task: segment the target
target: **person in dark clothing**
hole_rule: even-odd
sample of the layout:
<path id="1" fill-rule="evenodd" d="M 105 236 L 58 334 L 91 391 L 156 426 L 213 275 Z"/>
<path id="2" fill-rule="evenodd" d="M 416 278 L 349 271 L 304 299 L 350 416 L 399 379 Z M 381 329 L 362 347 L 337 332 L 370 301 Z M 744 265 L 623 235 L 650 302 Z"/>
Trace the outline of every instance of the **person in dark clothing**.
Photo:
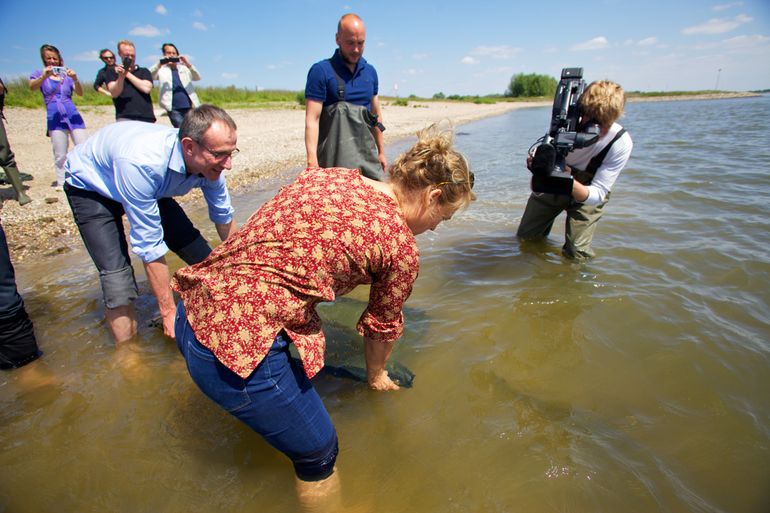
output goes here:
<path id="1" fill-rule="evenodd" d="M 94 90 L 107 96 L 112 97 L 106 83 L 106 74 L 107 70 L 115 65 L 115 54 L 110 50 L 106 48 L 100 51 L 100 60 L 106 65 L 98 71 L 95 79 L 93 85 Z"/>
<path id="2" fill-rule="evenodd" d="M 21 367 L 39 358 L 42 354 L 38 348 L 32 322 L 27 314 L 22 297 L 19 295 L 16 284 L 14 271 L 11 261 L 5 233 L 0 223 L 0 369 L 4 370 Z"/>
<path id="3" fill-rule="evenodd" d="M 126 40 L 121 40 L 118 44 L 118 51 L 121 61 L 112 68 L 108 68 L 105 73 L 108 88 L 112 96 L 116 112 L 117 121 L 133 120 L 154 123 L 156 119 L 154 113 L 150 93 L 153 87 L 152 75 L 149 70 L 136 65 L 136 51 L 133 42 Z"/>

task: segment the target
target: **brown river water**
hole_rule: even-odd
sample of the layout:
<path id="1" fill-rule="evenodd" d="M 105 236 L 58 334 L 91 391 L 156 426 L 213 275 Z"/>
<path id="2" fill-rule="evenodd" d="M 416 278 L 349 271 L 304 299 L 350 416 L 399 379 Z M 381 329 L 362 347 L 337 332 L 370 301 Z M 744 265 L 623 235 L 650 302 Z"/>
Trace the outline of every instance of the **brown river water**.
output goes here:
<path id="1" fill-rule="evenodd" d="M 338 429 L 344 511 L 432 512 L 691 512 L 760 513 L 770 511 L 770 224 L 768 220 L 770 97 L 748 99 L 630 104 L 623 122 L 635 140 L 634 156 L 619 180 L 595 238 L 596 259 L 581 265 L 562 260 L 563 218 L 544 244 L 521 244 L 513 237 L 527 197 L 529 175 L 523 165 L 526 148 L 547 129 L 549 108 L 525 109 L 458 127 L 457 142 L 476 172 L 477 202 L 433 233 L 418 237 L 422 253 L 421 272 L 405 312 L 407 328 L 392 357 L 416 375 L 413 388 L 380 394 L 355 381 L 326 376 L 314 381 Z M 0 512 L 124 512 L 297 511 L 290 462 L 204 397 L 189 378 L 174 343 L 143 323 L 138 341 L 116 350 L 105 328 L 97 276 L 85 251 L 78 247 L 72 253 L 16 265 L 17 279 L 45 355 L 25 369 L 0 374 Z M 351 296 L 320 308 L 328 327 L 330 361 L 359 358 L 360 341 L 352 329 L 368 295 L 359 288 Z M 298 172 L 289 171 L 234 198 L 240 223 Z M 137 308 L 145 322 L 154 314 L 151 294 L 138 264 L 142 292 Z M 216 234 L 201 211 L 191 213 L 210 241 Z M 390 147 L 391 159 L 408 141 Z M 182 264 L 170 257 L 172 269 Z"/>

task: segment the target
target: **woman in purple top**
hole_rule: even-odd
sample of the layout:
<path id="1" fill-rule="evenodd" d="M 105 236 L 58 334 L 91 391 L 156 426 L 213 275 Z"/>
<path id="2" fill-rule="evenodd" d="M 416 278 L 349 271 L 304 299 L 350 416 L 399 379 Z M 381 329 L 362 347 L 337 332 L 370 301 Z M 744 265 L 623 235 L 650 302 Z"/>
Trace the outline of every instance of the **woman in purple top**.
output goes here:
<path id="1" fill-rule="evenodd" d="M 64 165 L 69 144 L 69 136 L 75 145 L 82 143 L 87 139 L 84 121 L 72 100 L 73 91 L 81 97 L 84 93 L 74 70 L 64 67 L 62 58 L 58 49 L 51 45 L 46 44 L 40 47 L 40 54 L 45 69 L 33 72 L 30 76 L 29 85 L 32 90 L 41 90 L 47 109 L 47 133 L 51 139 L 53 150 L 56 175 L 55 189 L 60 190 L 64 183 Z"/>

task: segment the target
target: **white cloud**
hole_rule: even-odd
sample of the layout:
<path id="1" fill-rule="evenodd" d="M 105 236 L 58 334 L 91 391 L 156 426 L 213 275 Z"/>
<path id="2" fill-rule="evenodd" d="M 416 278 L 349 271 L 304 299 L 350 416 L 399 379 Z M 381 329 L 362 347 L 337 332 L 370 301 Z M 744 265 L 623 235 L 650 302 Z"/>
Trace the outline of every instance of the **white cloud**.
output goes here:
<path id="1" fill-rule="evenodd" d="M 473 65 L 478 64 L 478 60 L 474 58 L 469 56 L 466 56 L 462 58 L 460 62 L 463 64 L 469 65 Z"/>
<path id="2" fill-rule="evenodd" d="M 158 4 L 155 9 L 155 12 L 161 15 L 166 15 L 168 11 L 167 11 L 166 7 L 162 4 Z"/>
<path id="3" fill-rule="evenodd" d="M 510 59 L 517 53 L 521 52 L 521 48 L 514 47 L 507 45 L 500 45 L 496 46 L 480 46 L 473 49 L 469 54 L 482 57 L 490 57 L 496 59 Z"/>
<path id="4" fill-rule="evenodd" d="M 129 31 L 129 34 L 134 36 L 149 37 L 155 37 L 166 34 L 170 32 L 168 29 L 160 29 L 152 25 L 146 25 L 142 26 L 135 27 Z"/>
<path id="5" fill-rule="evenodd" d="M 712 6 L 712 10 L 717 12 L 735 7 L 739 7 L 744 5 L 744 2 L 740 1 L 739 2 L 735 2 L 726 4 L 720 4 Z"/>
<path id="6" fill-rule="evenodd" d="M 680 33 L 687 35 L 707 34 L 708 35 L 719 34 L 731 31 L 741 25 L 749 22 L 754 19 L 749 16 L 742 14 L 731 19 L 727 18 L 713 18 L 702 24 L 684 28 Z"/>
<path id="7" fill-rule="evenodd" d="M 234 80 L 238 78 L 240 74 L 236 73 L 232 73 L 224 72 L 221 74 L 222 78 L 229 80 Z"/>
<path id="8" fill-rule="evenodd" d="M 648 37 L 637 42 L 638 47 L 639 46 L 650 46 L 654 45 L 658 43 L 658 41 L 656 37 Z"/>
<path id="9" fill-rule="evenodd" d="M 96 50 L 92 50 L 90 51 L 82 52 L 75 55 L 70 59 L 74 60 L 72 61 L 85 62 L 99 61 L 99 52 Z"/>
<path id="10" fill-rule="evenodd" d="M 591 39 L 587 41 L 573 45 L 569 50 L 576 51 L 585 51 L 596 50 L 605 48 L 609 45 L 607 38 L 603 36 L 599 36 Z"/>
<path id="11" fill-rule="evenodd" d="M 201 22 L 197 22 L 197 21 L 192 24 L 192 27 L 197 30 L 203 31 L 207 31 L 208 30 L 208 26 Z"/>
<path id="12" fill-rule="evenodd" d="M 732 48 L 752 48 L 761 46 L 770 42 L 770 37 L 762 35 L 741 35 L 723 41 L 724 44 Z"/>

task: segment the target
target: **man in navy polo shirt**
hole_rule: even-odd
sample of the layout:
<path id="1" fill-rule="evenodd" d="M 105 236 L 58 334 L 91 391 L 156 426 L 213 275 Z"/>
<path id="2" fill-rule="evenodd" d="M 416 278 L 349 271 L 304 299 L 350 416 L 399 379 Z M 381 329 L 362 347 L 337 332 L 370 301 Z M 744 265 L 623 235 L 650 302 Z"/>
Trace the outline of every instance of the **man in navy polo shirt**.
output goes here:
<path id="1" fill-rule="evenodd" d="M 378 77 L 375 69 L 362 58 L 366 35 L 364 24 L 360 17 L 351 13 L 343 16 L 339 21 L 336 36 L 337 49 L 332 57 L 314 64 L 309 71 L 305 91 L 306 104 L 305 139 L 308 167 L 343 167 L 359 169 L 363 175 L 376 180 L 382 180 L 387 163 L 385 158 L 382 132 L 381 113 L 378 97 Z"/>

